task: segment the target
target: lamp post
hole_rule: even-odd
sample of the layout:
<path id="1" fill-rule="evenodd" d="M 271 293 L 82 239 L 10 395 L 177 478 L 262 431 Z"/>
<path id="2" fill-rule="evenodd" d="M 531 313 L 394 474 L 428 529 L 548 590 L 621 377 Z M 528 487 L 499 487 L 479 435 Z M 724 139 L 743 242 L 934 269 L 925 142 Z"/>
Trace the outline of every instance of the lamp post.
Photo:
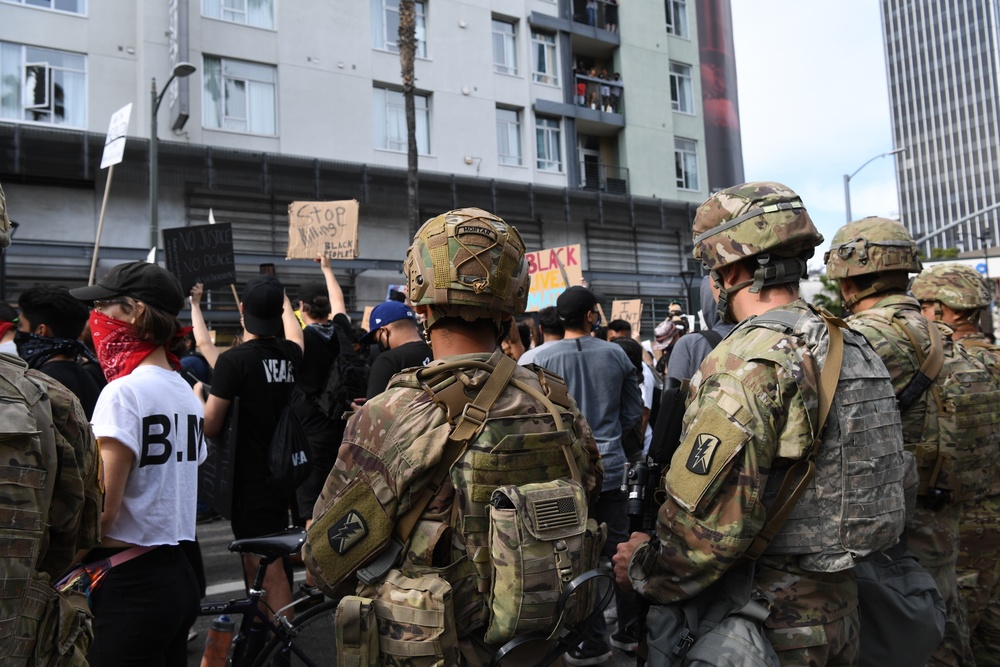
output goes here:
<path id="1" fill-rule="evenodd" d="M 155 249 L 158 245 L 158 133 L 157 116 L 159 108 L 164 96 L 175 78 L 187 77 L 196 71 L 196 67 L 189 62 L 179 62 L 173 68 L 169 79 L 161 92 L 157 94 L 156 79 L 152 79 L 150 102 L 151 106 L 150 119 L 150 149 L 149 153 L 150 165 L 150 247 Z"/>
<path id="2" fill-rule="evenodd" d="M 990 283 L 989 262 L 989 247 L 988 243 L 991 238 L 989 222 L 985 222 L 980 229 L 981 233 L 979 237 L 983 251 L 985 276 L 986 283 L 990 298 L 990 311 L 992 317 L 993 289 Z"/>
<path id="3" fill-rule="evenodd" d="M 846 221 L 851 223 L 852 219 L 850 197 L 850 180 L 862 170 L 867 165 L 877 159 L 891 155 L 898 154 L 906 151 L 906 148 L 900 148 L 874 156 L 865 162 L 850 175 L 844 175 L 845 208 L 846 210 Z"/>

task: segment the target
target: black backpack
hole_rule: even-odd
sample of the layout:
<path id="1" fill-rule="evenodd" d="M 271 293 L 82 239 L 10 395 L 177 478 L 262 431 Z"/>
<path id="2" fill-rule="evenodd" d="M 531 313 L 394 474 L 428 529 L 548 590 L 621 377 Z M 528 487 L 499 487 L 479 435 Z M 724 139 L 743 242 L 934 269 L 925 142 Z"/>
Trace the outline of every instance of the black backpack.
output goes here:
<path id="1" fill-rule="evenodd" d="M 341 352 L 331 365 L 324 387 L 317 397 L 316 402 L 317 408 L 328 418 L 332 420 L 340 419 L 349 408 L 354 399 L 366 397 L 369 369 L 366 362 L 349 348 L 342 347 Z"/>

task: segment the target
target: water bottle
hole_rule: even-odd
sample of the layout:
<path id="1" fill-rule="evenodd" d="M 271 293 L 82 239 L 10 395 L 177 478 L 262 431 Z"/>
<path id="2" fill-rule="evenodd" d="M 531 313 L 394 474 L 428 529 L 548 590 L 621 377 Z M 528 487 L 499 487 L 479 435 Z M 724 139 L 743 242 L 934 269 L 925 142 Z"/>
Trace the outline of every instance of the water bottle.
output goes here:
<path id="1" fill-rule="evenodd" d="M 232 644 L 235 625 L 228 615 L 221 615 L 212 621 L 206 641 L 205 650 L 201 662 L 201 667 L 226 667 L 230 649 Z"/>

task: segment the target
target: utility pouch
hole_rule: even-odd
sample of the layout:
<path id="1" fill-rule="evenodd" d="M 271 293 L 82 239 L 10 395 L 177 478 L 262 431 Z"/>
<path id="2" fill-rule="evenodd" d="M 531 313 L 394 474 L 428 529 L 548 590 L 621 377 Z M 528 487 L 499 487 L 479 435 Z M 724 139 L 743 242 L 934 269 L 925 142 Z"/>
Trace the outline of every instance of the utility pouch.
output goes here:
<path id="1" fill-rule="evenodd" d="M 558 608 L 558 600 L 565 586 L 576 576 L 594 566 L 593 536 L 597 533 L 596 523 L 587 519 L 587 506 L 585 493 L 581 485 L 573 480 L 559 479 L 553 481 L 516 486 L 508 485 L 497 487 L 491 498 L 489 544 L 493 579 L 489 597 L 490 619 L 485 636 L 486 643 L 502 644 L 516 636 L 534 632 L 550 632 L 557 628 L 563 610 Z M 587 539 L 588 522 L 591 529 L 591 539 Z"/>
<path id="2" fill-rule="evenodd" d="M 460 664 L 451 585 L 444 579 L 435 575 L 409 577 L 394 569 L 388 572 L 383 582 L 377 587 L 373 601 L 378 630 L 379 651 L 383 665 L 407 665 L 411 667 L 451 667 Z"/>
<path id="3" fill-rule="evenodd" d="M 38 623 L 38 629 L 35 651 L 34 664 L 47 666 L 85 666 L 87 653 L 93 639 L 92 616 L 86 594 L 78 591 L 55 592 L 45 584 L 44 587 L 49 597 Z M 42 589 L 43 582 L 33 582 L 32 587 Z"/>
<path id="4" fill-rule="evenodd" d="M 376 667 L 380 664 L 378 638 L 378 631 L 373 600 L 357 596 L 344 596 L 338 605 L 335 616 L 336 638 L 336 664 L 342 667 Z"/>
<path id="5" fill-rule="evenodd" d="M 367 474 L 360 474 L 334 499 L 330 507 L 313 522 L 308 530 L 305 548 L 305 557 L 318 585 L 329 594 L 334 594 L 338 584 L 377 557 L 390 542 L 394 525 L 388 509 L 380 502 Z"/>

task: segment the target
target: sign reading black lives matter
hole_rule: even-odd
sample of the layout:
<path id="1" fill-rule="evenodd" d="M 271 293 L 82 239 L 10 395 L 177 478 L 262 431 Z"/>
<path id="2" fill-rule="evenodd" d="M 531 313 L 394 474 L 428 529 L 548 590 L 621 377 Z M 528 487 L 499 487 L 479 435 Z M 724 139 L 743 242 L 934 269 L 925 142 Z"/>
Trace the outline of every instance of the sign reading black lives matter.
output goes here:
<path id="1" fill-rule="evenodd" d="M 289 204 L 289 241 L 286 259 L 316 259 L 321 252 L 327 259 L 355 259 L 358 255 L 358 228 L 359 204 L 357 200 L 344 200 L 323 202 L 297 201 Z"/>
<path id="2" fill-rule="evenodd" d="M 202 282 L 206 289 L 234 284 L 236 279 L 231 224 L 226 223 L 163 229 L 167 269 L 179 279 L 186 294 L 196 282 Z"/>

